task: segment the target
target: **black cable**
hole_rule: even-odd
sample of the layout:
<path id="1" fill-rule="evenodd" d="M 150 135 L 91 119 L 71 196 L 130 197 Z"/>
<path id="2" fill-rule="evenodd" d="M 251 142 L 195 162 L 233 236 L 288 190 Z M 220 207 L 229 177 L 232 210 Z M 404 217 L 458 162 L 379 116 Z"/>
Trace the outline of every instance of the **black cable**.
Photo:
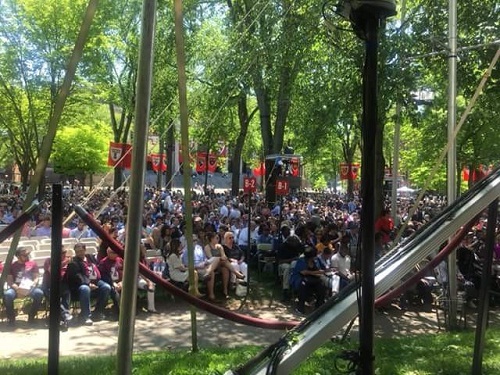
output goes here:
<path id="1" fill-rule="evenodd" d="M 339 373 L 346 374 L 350 374 L 356 371 L 359 366 L 360 362 L 360 355 L 359 351 L 351 350 L 344 350 L 334 357 L 334 367 Z M 341 367 L 341 361 L 346 363 Z"/>

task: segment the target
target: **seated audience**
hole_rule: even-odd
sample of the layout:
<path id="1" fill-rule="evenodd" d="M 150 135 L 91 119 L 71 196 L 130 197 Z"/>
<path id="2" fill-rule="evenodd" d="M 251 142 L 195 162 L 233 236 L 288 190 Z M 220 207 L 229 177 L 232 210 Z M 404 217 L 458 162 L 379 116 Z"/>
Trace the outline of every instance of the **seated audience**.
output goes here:
<path id="1" fill-rule="evenodd" d="M 63 247 L 61 253 L 60 285 L 60 295 L 61 319 L 63 327 L 67 328 L 69 320 L 73 319 L 69 309 L 70 299 L 70 293 L 66 277 L 67 267 L 72 257 L 73 250 L 69 250 Z M 43 268 L 44 268 L 42 287 L 46 298 L 50 298 L 51 274 L 51 259 L 50 257 L 45 260 Z"/>
<path id="2" fill-rule="evenodd" d="M 202 247 L 198 242 L 198 239 L 196 235 L 193 235 L 194 248 L 193 251 L 194 267 L 200 277 L 206 282 L 208 297 L 209 301 L 215 301 L 214 284 L 215 286 L 215 271 L 219 265 L 220 259 L 216 257 L 212 257 L 211 259 L 208 259 Z M 187 266 L 188 264 L 188 251 L 184 251 L 181 257 L 183 264 Z"/>
<path id="3" fill-rule="evenodd" d="M 32 303 L 28 316 L 28 323 L 33 323 L 41 304 L 44 294 L 42 290 L 38 287 L 39 275 L 39 269 L 36 263 L 29 260 L 30 252 L 26 247 L 19 247 L 15 253 L 17 260 L 11 264 L 10 271 L 6 279 L 8 288 L 4 293 L 4 304 L 9 325 L 14 326 L 15 322 L 14 300 L 18 298 L 31 297 Z"/>
<path id="4" fill-rule="evenodd" d="M 335 270 L 336 274 L 340 277 L 340 281 L 339 290 L 340 290 L 350 283 L 351 280 L 353 280 L 355 275 L 351 271 L 351 260 L 349 254 L 348 256 L 349 250 L 348 244 L 342 243 L 338 252 L 332 256 L 331 266 Z"/>
<path id="5" fill-rule="evenodd" d="M 248 270 L 248 266 L 245 260 L 245 255 L 244 253 L 235 242 L 235 237 L 233 232 L 226 232 L 224 236 L 224 246 L 223 244 L 224 251 L 227 256 L 229 261 L 232 265 L 235 270 L 239 272 L 245 276 L 240 280 L 244 281 L 247 280 Z M 234 285 L 236 284 L 236 274 L 232 273 L 229 281 Z"/>
<path id="6" fill-rule="evenodd" d="M 332 247 L 326 245 L 321 253 L 317 255 L 318 262 L 321 269 L 324 270 L 324 274 L 321 277 L 324 283 L 327 288 L 328 294 L 332 296 L 339 292 L 340 281 L 340 277 L 332 266 L 332 260 L 333 252 Z"/>
<path id="7" fill-rule="evenodd" d="M 83 220 L 79 220 L 76 227 L 70 231 L 69 237 L 79 239 L 84 238 L 88 238 L 95 237 L 94 235 L 93 237 L 91 230 L 87 228 L 84 221 Z"/>
<path id="8" fill-rule="evenodd" d="M 170 251 L 167 257 L 167 262 L 169 273 L 170 278 L 174 283 L 179 284 L 183 287 L 184 285 L 188 286 L 188 278 L 189 276 L 188 269 L 182 262 L 181 257 L 183 246 L 180 240 L 175 238 L 170 241 L 170 245 L 169 247 Z M 199 292 L 198 287 L 198 273 L 195 269 L 194 276 L 194 285 L 192 286 L 194 289 L 194 295 L 197 297 L 202 297 L 203 295 Z"/>
<path id="9" fill-rule="evenodd" d="M 283 300 L 287 302 L 290 298 L 289 286 L 290 274 L 293 267 L 294 263 L 299 257 L 303 250 L 303 244 L 297 236 L 291 235 L 291 231 L 289 225 L 282 225 L 281 232 L 284 240 L 279 247 L 277 252 L 278 266 L 278 273 L 282 278 Z"/>
<path id="10" fill-rule="evenodd" d="M 315 304 L 316 309 L 324 303 L 326 294 L 326 288 L 322 279 L 325 271 L 321 269 L 316 257 L 316 250 L 310 247 L 307 247 L 303 257 L 300 257 L 296 262 L 293 268 L 290 278 L 290 283 L 292 287 L 298 294 L 298 299 L 297 312 L 301 314 L 305 314 L 305 303 L 309 298 L 314 297 L 316 301 Z"/>
<path id="11" fill-rule="evenodd" d="M 240 271 L 236 270 L 232 263 L 229 260 L 227 256 L 224 251 L 224 248 L 219 243 L 219 238 L 217 233 L 213 232 L 209 232 L 207 235 L 208 244 L 205 247 L 205 253 L 208 260 L 215 258 L 218 259 L 218 269 L 221 271 L 223 279 L 223 294 L 226 299 L 229 298 L 228 291 L 229 278 L 230 276 L 229 272 L 235 275 L 236 278 L 240 279 L 244 279 L 245 277 Z"/>
<path id="12" fill-rule="evenodd" d="M 104 312 L 111 290 L 111 286 L 101 279 L 100 271 L 96 265 L 92 262 L 90 257 L 86 253 L 86 246 L 82 243 L 78 243 L 74 245 L 75 256 L 68 265 L 66 274 L 71 294 L 79 299 L 81 311 L 80 314 L 80 322 L 86 325 L 92 325 L 94 320 L 102 320 L 104 316 Z M 91 296 L 95 296 L 97 300 L 95 308 L 91 315 L 90 306 L 90 302 Z"/>
<path id="13" fill-rule="evenodd" d="M 100 260 L 98 266 L 99 271 L 101 276 L 101 280 L 105 282 L 111 286 L 110 295 L 113 302 L 113 307 L 115 315 L 117 318 L 119 315 L 120 297 L 122 289 L 123 271 L 123 259 L 114 251 L 108 247 L 107 252 L 107 256 Z"/>
<path id="14" fill-rule="evenodd" d="M 51 217 L 48 215 L 42 217 L 40 222 L 36 227 L 34 234 L 35 236 L 40 237 L 51 237 Z"/>

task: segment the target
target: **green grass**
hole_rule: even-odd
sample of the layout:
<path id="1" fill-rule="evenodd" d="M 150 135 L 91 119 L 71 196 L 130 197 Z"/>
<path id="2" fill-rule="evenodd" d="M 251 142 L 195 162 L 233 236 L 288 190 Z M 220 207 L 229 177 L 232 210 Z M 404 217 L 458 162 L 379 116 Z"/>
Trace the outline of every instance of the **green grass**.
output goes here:
<path id="1" fill-rule="evenodd" d="M 395 339 L 376 339 L 375 344 L 375 361 L 376 375 L 467 375 L 471 373 L 474 342 L 474 331 L 447 333 L 435 335 L 425 335 Z M 254 346 L 246 346 L 235 349 L 216 348 L 199 350 L 196 354 L 186 350 L 136 353 L 133 358 L 133 373 L 142 375 L 157 374 L 188 375 L 210 375 L 224 372 L 230 369 L 234 369 L 259 353 L 262 348 Z M 343 361 L 336 361 L 336 357 L 345 349 L 357 349 L 355 342 L 342 346 L 338 343 L 327 343 L 310 356 L 294 373 L 302 375 L 319 375 L 342 374 L 334 368 L 336 363 L 342 368 Z M 96 374 L 115 374 L 115 358 L 110 356 L 62 357 L 60 363 L 60 374 L 83 375 Z M 500 329 L 490 329 L 488 333 L 483 355 L 483 375 L 500 375 Z M 15 374 L 36 375 L 48 373 L 46 359 L 36 360 L 0 360 L 0 374 L 5 375 Z"/>

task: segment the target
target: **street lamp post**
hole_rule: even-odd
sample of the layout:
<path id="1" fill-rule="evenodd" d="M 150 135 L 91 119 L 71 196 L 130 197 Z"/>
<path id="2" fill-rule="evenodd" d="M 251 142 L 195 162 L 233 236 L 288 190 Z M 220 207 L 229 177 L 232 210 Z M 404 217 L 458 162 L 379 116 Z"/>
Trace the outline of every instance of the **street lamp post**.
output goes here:
<path id="1" fill-rule="evenodd" d="M 363 203 L 362 220 L 363 231 L 361 237 L 363 251 L 361 272 L 362 276 L 362 295 L 360 321 L 360 365 L 356 374 L 370 375 L 374 373 L 374 357 L 373 353 L 374 341 L 374 303 L 375 289 L 374 285 L 375 263 L 375 184 L 377 173 L 377 165 L 375 161 L 378 132 L 377 73 L 378 48 L 380 24 L 383 19 L 396 14 L 395 0 L 374 0 L 356 2 L 346 1 L 339 5 L 339 10 L 341 14 L 350 20 L 357 35 L 365 41 L 365 62 L 363 80 L 363 108 L 362 131 L 363 146 L 362 159 L 362 181 L 363 185 L 362 194 Z"/>

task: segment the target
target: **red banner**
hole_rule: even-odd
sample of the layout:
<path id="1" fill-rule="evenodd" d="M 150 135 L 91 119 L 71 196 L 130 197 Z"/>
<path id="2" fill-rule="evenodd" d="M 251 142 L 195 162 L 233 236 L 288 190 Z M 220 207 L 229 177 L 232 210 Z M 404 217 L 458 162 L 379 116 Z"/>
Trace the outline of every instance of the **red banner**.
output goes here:
<path id="1" fill-rule="evenodd" d="M 266 163 L 261 163 L 261 164 L 253 169 L 253 175 L 258 177 L 263 176 L 265 176 L 266 171 L 265 164 Z"/>
<path id="2" fill-rule="evenodd" d="M 154 153 L 150 154 L 152 169 L 153 171 L 157 172 L 161 170 L 161 172 L 165 172 L 167 169 L 167 165 L 166 154 L 163 154 L 163 158 L 161 158 L 161 154 L 152 154 Z"/>
<path id="3" fill-rule="evenodd" d="M 359 163 L 351 163 L 353 164 L 347 163 L 340 163 L 340 179 L 343 180 L 355 180 L 357 177 L 359 171 L 360 165 Z"/>
<path id="4" fill-rule="evenodd" d="M 290 171 L 292 176 L 297 177 L 300 175 L 300 163 L 299 158 L 295 158 L 295 157 L 291 159 L 290 164 Z"/>
<path id="5" fill-rule="evenodd" d="M 108 156 L 108 166 L 125 168 L 126 169 L 131 169 L 132 149 L 132 145 L 123 143 L 110 142 Z"/>
<path id="6" fill-rule="evenodd" d="M 203 173 L 207 171 L 207 165 L 206 167 L 207 157 L 207 153 L 205 152 L 197 152 L 196 172 L 199 173 Z M 213 174 L 216 170 L 217 166 L 217 155 L 211 153 L 209 154 L 208 155 L 208 172 Z"/>
<path id="7" fill-rule="evenodd" d="M 217 166 L 217 156 L 214 154 L 209 154 L 208 161 L 208 171 L 211 173 L 215 173 Z"/>
<path id="8" fill-rule="evenodd" d="M 489 167 L 485 165 L 479 165 L 476 169 L 472 171 L 472 182 L 475 182 L 474 183 L 479 181 L 491 173 L 491 172 L 493 168 L 492 166 Z M 465 181 L 469 181 L 470 175 L 470 168 L 466 167 L 463 167 L 462 172 L 462 179 Z"/>

